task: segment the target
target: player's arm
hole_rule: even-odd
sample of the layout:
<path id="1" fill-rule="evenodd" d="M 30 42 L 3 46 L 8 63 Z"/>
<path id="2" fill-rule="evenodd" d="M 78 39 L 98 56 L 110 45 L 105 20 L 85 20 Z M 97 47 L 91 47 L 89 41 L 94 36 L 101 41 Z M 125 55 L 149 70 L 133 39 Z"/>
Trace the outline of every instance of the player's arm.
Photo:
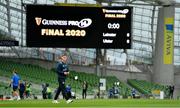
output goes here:
<path id="1" fill-rule="evenodd" d="M 69 71 L 65 71 L 67 72 L 64 72 L 64 75 L 69 75 Z"/>
<path id="2" fill-rule="evenodd" d="M 19 78 L 18 90 L 19 88 L 20 90 L 20 85 L 21 79 Z"/>
<path id="3" fill-rule="evenodd" d="M 65 74 L 63 75 L 69 75 L 69 68 L 67 66 L 67 71 L 63 73 Z"/>
<path id="4" fill-rule="evenodd" d="M 62 70 L 63 68 L 62 67 L 62 63 L 58 63 L 56 68 L 57 72 L 59 75 L 63 75 L 64 74 Z"/>
<path id="5" fill-rule="evenodd" d="M 65 72 L 64 71 L 64 75 L 69 75 L 69 70 Z"/>
<path id="6" fill-rule="evenodd" d="M 57 68 L 57 73 L 60 75 L 68 75 L 70 73 L 68 71 L 64 72 L 63 69 L 63 64 L 62 63 L 58 63 Z"/>
<path id="7" fill-rule="evenodd" d="M 21 78 L 18 76 L 18 89 L 20 89 Z"/>
<path id="8" fill-rule="evenodd" d="M 64 75 L 69 75 L 69 72 L 64 72 Z"/>

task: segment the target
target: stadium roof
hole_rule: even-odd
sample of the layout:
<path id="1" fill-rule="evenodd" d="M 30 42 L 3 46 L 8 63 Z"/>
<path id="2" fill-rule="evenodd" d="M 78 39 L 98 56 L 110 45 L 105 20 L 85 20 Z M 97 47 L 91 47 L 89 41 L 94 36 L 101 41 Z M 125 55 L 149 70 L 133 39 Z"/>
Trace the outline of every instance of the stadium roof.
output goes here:
<path id="1" fill-rule="evenodd" d="M 97 0 L 95 1 L 104 2 L 113 2 L 111 3 L 115 2 L 113 3 L 122 2 L 132 3 L 136 1 L 141 1 L 146 2 L 152 4 L 165 5 L 170 5 L 178 2 L 180 0 Z"/>
<path id="2" fill-rule="evenodd" d="M 160 4 L 169 5 L 174 3 L 176 1 L 172 0 L 142 0 L 140 1 L 150 2 L 154 2 Z"/>

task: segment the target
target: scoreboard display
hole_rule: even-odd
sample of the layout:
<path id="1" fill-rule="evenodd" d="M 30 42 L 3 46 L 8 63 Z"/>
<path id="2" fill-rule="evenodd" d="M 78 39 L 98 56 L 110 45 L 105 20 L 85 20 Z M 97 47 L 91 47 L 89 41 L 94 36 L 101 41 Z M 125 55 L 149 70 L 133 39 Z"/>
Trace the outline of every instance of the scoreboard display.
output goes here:
<path id="1" fill-rule="evenodd" d="M 28 47 L 51 47 L 74 48 L 114 48 L 131 49 L 131 33 L 132 7 L 90 7 L 74 6 L 76 7 L 70 6 L 64 6 L 42 5 L 26 5 L 26 43 Z"/>

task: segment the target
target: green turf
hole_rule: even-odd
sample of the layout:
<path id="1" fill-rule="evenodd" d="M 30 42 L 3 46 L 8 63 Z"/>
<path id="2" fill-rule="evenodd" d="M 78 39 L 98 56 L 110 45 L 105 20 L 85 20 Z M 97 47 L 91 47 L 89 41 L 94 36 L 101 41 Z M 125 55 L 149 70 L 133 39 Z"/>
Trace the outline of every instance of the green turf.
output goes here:
<path id="1" fill-rule="evenodd" d="M 0 108 L 13 107 L 30 108 L 47 107 L 51 108 L 51 107 L 55 108 L 57 107 L 61 108 L 68 107 L 68 108 L 77 107 L 86 108 L 84 107 L 93 108 L 99 107 L 97 108 L 102 108 L 106 107 L 107 108 L 115 107 L 128 108 L 132 108 L 134 107 L 139 108 L 137 107 L 144 108 L 164 108 L 164 107 L 168 108 L 172 108 L 172 107 L 176 108 L 180 108 L 180 100 L 143 100 L 123 99 L 116 99 L 118 100 L 112 99 L 103 99 L 105 100 L 98 99 L 96 99 L 91 100 L 76 100 L 72 103 L 70 104 L 66 104 L 64 100 L 61 100 L 59 104 L 54 104 L 50 102 L 53 100 L 33 100 L 9 101 L 0 101 Z"/>

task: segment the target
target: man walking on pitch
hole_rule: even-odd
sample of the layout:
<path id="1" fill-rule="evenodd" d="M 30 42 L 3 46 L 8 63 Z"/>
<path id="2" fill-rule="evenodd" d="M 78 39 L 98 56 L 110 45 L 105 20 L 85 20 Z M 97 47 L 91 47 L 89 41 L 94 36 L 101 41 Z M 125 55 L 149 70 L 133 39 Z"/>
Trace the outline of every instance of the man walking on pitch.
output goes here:
<path id="1" fill-rule="evenodd" d="M 13 72 L 13 77 L 12 75 L 10 86 L 12 86 L 13 90 L 13 98 L 19 100 L 20 100 L 19 91 L 18 93 L 19 83 L 20 78 L 17 74 L 17 72 L 15 69 Z"/>
<path id="2" fill-rule="evenodd" d="M 69 98 L 71 97 L 68 97 L 65 93 L 65 81 L 68 74 L 69 76 L 69 70 L 67 64 L 66 65 L 67 60 L 67 56 L 66 55 L 62 55 L 59 59 L 57 64 L 56 71 L 58 75 L 58 80 L 59 86 L 57 90 L 56 94 L 54 98 L 53 103 L 59 103 L 57 100 L 60 93 L 62 90 L 62 93 L 65 98 L 67 103 L 71 103 L 73 101 Z"/>

